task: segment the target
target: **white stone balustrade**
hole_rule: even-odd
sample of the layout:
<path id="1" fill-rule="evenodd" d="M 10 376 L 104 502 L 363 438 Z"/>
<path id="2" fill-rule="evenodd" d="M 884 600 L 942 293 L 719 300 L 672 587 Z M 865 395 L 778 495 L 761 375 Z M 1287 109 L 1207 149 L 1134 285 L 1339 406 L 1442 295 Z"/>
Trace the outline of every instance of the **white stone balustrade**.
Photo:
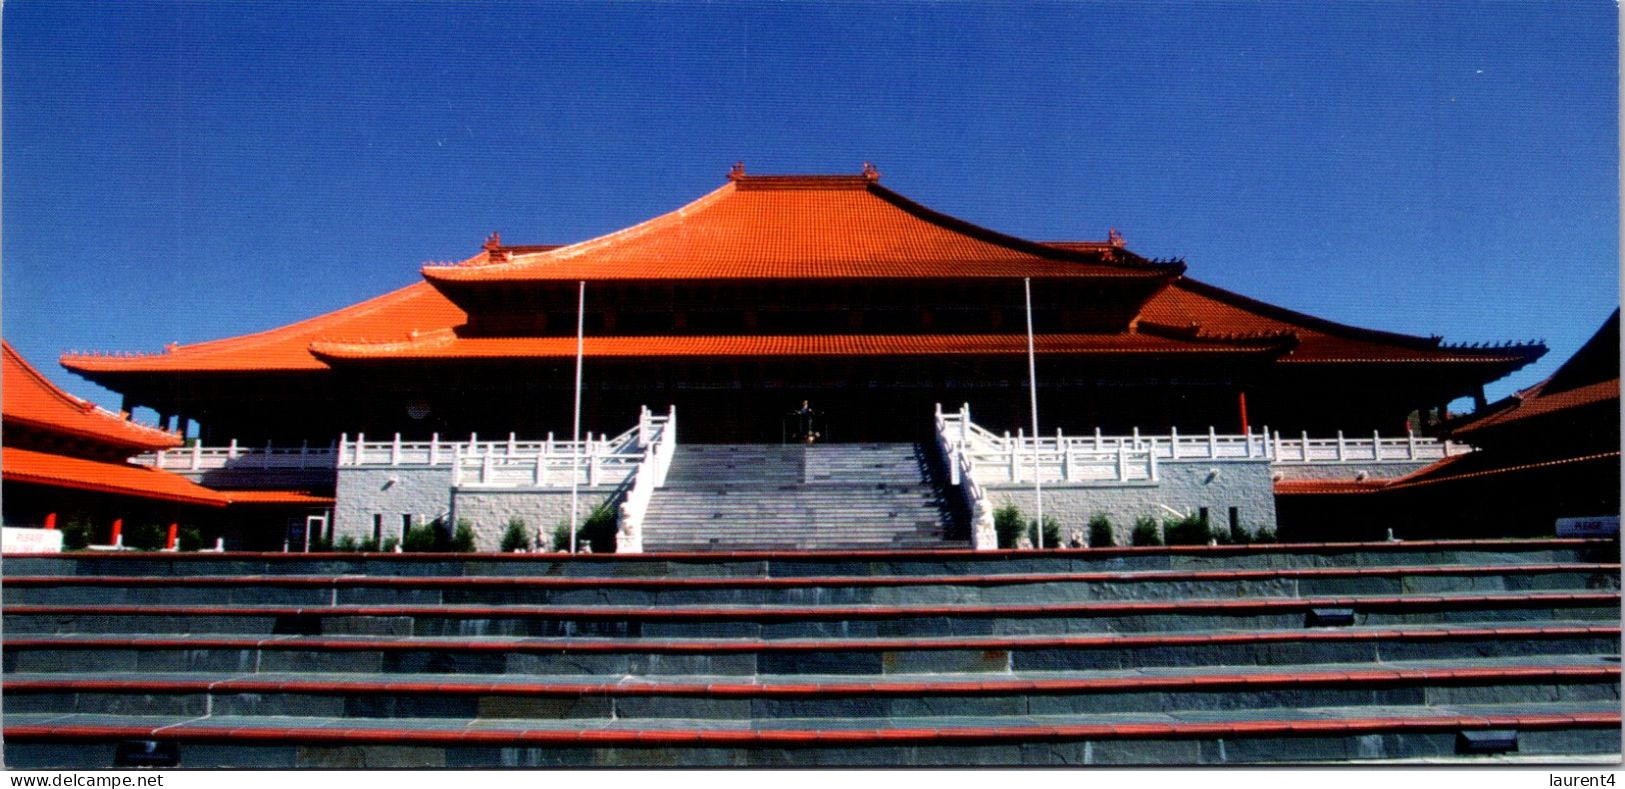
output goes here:
<path id="1" fill-rule="evenodd" d="M 655 417 L 645 408 L 639 425 L 638 444 L 646 449 L 642 464 L 634 473 L 632 483 L 620 505 L 617 535 L 617 553 L 641 553 L 643 549 L 643 524 L 654 490 L 664 486 L 671 462 L 677 446 L 677 426 L 675 406 L 671 406 L 666 417 Z"/>
<path id="2" fill-rule="evenodd" d="M 1054 436 L 998 435 L 972 423 L 967 405 L 955 413 L 942 413 L 939 405 L 937 415 L 939 439 L 952 464 L 975 470 L 979 482 L 990 484 L 1032 482 L 1035 465 L 1043 483 L 1156 483 L 1159 463 L 1224 460 L 1259 460 L 1275 465 L 1302 464 L 1364 464 L 1394 462 L 1428 462 L 1473 451 L 1469 445 L 1410 435 L 1390 439 L 1374 433 L 1368 438 L 1348 438 L 1340 432 L 1332 439 L 1312 439 L 1306 434 L 1289 438 L 1265 429 L 1259 433 L 1219 434 L 1211 428 L 1204 434 L 1182 435 L 1176 429 L 1156 436 L 1135 430 L 1130 435 L 1104 436 L 1098 429 L 1090 436 L 1067 436 L 1058 431 Z M 952 470 L 953 477 L 964 476 L 964 471 Z"/>

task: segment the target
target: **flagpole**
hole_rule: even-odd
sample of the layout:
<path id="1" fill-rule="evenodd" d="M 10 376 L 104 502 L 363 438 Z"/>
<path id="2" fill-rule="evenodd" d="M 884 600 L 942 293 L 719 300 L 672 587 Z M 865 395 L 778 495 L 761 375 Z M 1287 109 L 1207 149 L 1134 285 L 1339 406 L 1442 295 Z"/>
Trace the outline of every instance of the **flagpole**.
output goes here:
<path id="1" fill-rule="evenodd" d="M 574 402 L 570 520 L 569 550 L 572 555 L 577 552 L 578 493 L 579 461 L 581 446 L 580 425 L 581 413 L 584 319 L 585 282 L 581 280 L 578 299 L 578 316 Z"/>
<path id="2" fill-rule="evenodd" d="M 1034 485 L 1037 513 L 1036 542 L 1039 549 L 1044 547 L 1043 528 L 1044 524 L 1041 479 L 1041 470 L 1039 457 L 1040 443 L 1033 322 L 1030 282 L 1030 278 L 1024 278 L 1024 286 L 1026 305 L 1027 341 L 1032 421 L 1032 433 L 1034 444 Z"/>

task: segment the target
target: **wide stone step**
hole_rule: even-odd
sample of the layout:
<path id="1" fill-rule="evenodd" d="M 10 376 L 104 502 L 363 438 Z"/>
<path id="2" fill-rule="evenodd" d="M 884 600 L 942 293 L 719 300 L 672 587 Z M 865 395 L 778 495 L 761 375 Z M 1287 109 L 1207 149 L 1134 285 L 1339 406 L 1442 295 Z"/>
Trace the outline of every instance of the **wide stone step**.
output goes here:
<path id="1" fill-rule="evenodd" d="M 6 673 L 211 672 L 404 673 L 637 676 L 689 675 L 762 676 L 821 674 L 883 675 L 933 673 L 1062 672 L 1340 663 L 1372 664 L 1422 660 L 1559 659 L 1565 656 L 1619 657 L 1619 623 L 1585 624 L 1547 620 L 1518 624 L 1467 624 L 1263 630 L 1232 633 L 1201 632 L 807 638 L 509 637 L 482 635 L 427 637 L 286 634 L 275 637 L 197 634 L 89 634 L 11 635 L 2 643 Z"/>
<path id="2" fill-rule="evenodd" d="M 866 553 L 782 553 L 751 551 L 725 555 L 706 553 L 679 555 L 442 554 L 154 553 L 130 551 L 87 554 L 7 555 L 3 564 L 6 575 L 135 575 L 173 577 L 208 575 L 342 575 L 707 576 L 900 575 L 1021 573 L 1100 570 L 1241 569 L 1300 567 L 1378 567 L 1394 565 L 1511 565 L 1586 562 L 1609 565 L 1619 563 L 1619 544 L 1613 540 L 1527 539 L 1523 540 L 1449 540 L 1335 544 L 1268 544 L 1241 546 L 1127 547 L 1045 551 L 940 549 L 912 552 L 881 551 Z"/>
<path id="3" fill-rule="evenodd" d="M 1620 565 L 1548 564 L 1528 565 L 1345 567 L 1223 570 L 904 576 L 831 576 L 720 578 L 620 577 L 261 575 L 165 577 L 143 576 L 15 576 L 6 578 L 0 597 L 6 605 L 223 604 L 227 605 L 460 604 L 607 604 L 680 605 L 706 603 L 834 605 L 936 603 L 1027 603 L 1053 601 L 1189 599 L 1207 597 L 1286 597 L 1364 594 L 1391 595 L 1618 589 Z"/>
<path id="4" fill-rule="evenodd" d="M 1381 665 L 1335 664 L 1132 672 L 1016 673 L 1000 676 L 949 674 L 866 676 L 814 675 L 757 677 L 747 681 L 714 675 L 652 677 L 638 680 L 592 675 L 523 676 L 519 675 L 240 673 L 194 674 L 119 672 L 90 675 L 10 674 L 4 680 L 4 711 L 6 715 L 36 712 L 185 715 L 335 716 L 347 718 L 435 717 L 596 719 L 689 718 L 756 721 L 789 718 L 933 717 L 972 715 L 1060 715 L 1158 710 L 1162 712 L 1288 708 L 1613 701 L 1620 699 L 1620 665 L 1585 656 L 1559 656 L 1548 659 L 1477 659 L 1469 661 L 1409 661 Z"/>
<path id="5" fill-rule="evenodd" d="M 1511 703 L 1373 709 L 1330 707 L 1210 712 L 1200 716 L 1147 713 L 1078 716 L 1056 715 L 967 716 L 956 718 L 781 719 L 763 723 L 673 719 L 594 720 L 442 718 L 356 719 L 317 716 L 290 718 L 220 715 L 206 717 L 29 713 L 6 716 L 7 765 L 25 768 L 79 767 L 110 764 L 114 745 L 121 740 L 157 740 L 180 743 L 181 766 L 288 767 L 431 767 L 709 765 L 714 766 L 1140 764 L 1223 764 L 1375 759 L 1455 755 L 1466 731 L 1517 730 L 1519 754 L 1589 754 L 1616 759 L 1620 749 L 1618 703 L 1517 704 Z"/>
<path id="6" fill-rule="evenodd" d="M 361 633 L 384 635 L 463 635 L 486 634 L 555 636 L 760 637 L 764 638 L 1103 632 L 1150 632 L 1203 629 L 1224 630 L 1277 628 L 1314 624 L 1317 609 L 1347 609 L 1354 623 L 1367 626 L 1446 622 L 1471 623 L 1558 619 L 1576 621 L 1618 621 L 1620 598 L 1617 592 L 1500 593 L 1496 594 L 1378 595 L 1044 603 L 894 605 L 719 605 L 650 607 L 631 605 L 307 605 L 7 605 L 3 620 L 7 634 L 54 633 Z"/>

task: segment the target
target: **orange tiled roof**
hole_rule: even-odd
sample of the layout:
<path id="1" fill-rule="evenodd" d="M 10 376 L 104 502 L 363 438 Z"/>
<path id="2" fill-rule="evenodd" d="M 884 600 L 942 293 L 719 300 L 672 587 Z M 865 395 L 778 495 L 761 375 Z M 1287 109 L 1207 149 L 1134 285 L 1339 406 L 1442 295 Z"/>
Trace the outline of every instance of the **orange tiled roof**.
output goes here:
<path id="1" fill-rule="evenodd" d="M 885 356 L 1026 354 L 1026 336 L 1015 334 L 941 335 L 854 335 L 587 337 L 584 341 L 584 355 L 596 358 L 695 357 Z M 462 338 L 447 330 L 393 343 L 316 342 L 313 353 L 330 360 L 496 358 L 573 358 L 577 349 L 575 337 Z M 1034 348 L 1039 354 L 1070 353 L 1105 354 L 1280 352 L 1280 344 L 1181 340 L 1142 334 L 1063 334 L 1037 336 Z"/>
<path id="2" fill-rule="evenodd" d="M 28 483 L 213 507 L 224 507 L 230 502 L 226 495 L 202 486 L 174 473 L 139 465 L 91 460 L 11 447 L 0 450 L 0 475 L 7 481 Z"/>
<path id="3" fill-rule="evenodd" d="M 308 491 L 296 490 L 259 489 L 255 490 L 232 490 L 219 492 L 227 497 L 232 505 L 256 504 L 330 506 L 335 503 L 335 497 L 312 494 Z"/>
<path id="4" fill-rule="evenodd" d="M 1613 401 L 1617 404 L 1620 396 L 1620 383 L 1618 378 L 1585 385 L 1552 394 L 1544 393 L 1548 382 L 1543 382 L 1515 395 L 1516 402 L 1509 407 L 1462 425 L 1451 432 L 1455 436 L 1465 436 L 1487 428 L 1502 426 L 1516 422 L 1585 406 Z"/>
<path id="5" fill-rule="evenodd" d="M 107 371 L 128 372 L 185 371 L 298 370 L 324 370 L 326 365 L 310 353 L 310 345 L 317 340 L 341 338 L 404 338 L 414 331 L 431 331 L 464 324 L 467 315 L 426 283 L 420 282 L 337 311 L 265 332 L 171 348 L 160 354 L 132 356 L 65 355 L 60 362 L 68 369 L 83 373 Z"/>
<path id="6" fill-rule="evenodd" d="M 1162 278 L 1180 273 L 1184 264 L 1151 264 L 1129 254 L 1112 255 L 1036 243 L 988 230 L 925 208 L 885 188 L 868 176 L 746 176 L 738 172 L 722 187 L 677 210 L 608 235 L 544 252 L 518 253 L 496 249 L 461 265 L 424 267 L 425 278 L 439 284 L 558 280 L 793 279 L 1092 277 Z"/>
<path id="7" fill-rule="evenodd" d="M 1312 495 L 1372 493 L 1382 489 L 1388 484 L 1389 480 L 1355 480 L 1351 479 L 1329 480 L 1303 479 L 1301 480 L 1279 480 L 1274 483 L 1274 494 L 1279 495 Z"/>
<path id="8" fill-rule="evenodd" d="M 1385 490 L 1395 490 L 1484 478 L 1515 473 L 1562 467 L 1568 467 L 1612 460 L 1617 464 L 1621 451 L 1616 450 L 1573 457 L 1500 467 L 1490 464 L 1446 463 L 1456 458 L 1447 458 L 1409 475 L 1389 482 Z M 1474 453 L 1458 457 L 1472 458 L 1479 453 Z"/>
<path id="9" fill-rule="evenodd" d="M 1347 326 L 1264 303 L 1185 277 L 1162 289 L 1143 306 L 1137 324 L 1142 331 L 1173 331 L 1196 337 L 1291 333 L 1298 338 L 1297 346 L 1278 361 L 1290 363 L 1331 362 L 1467 362 L 1511 364 L 1520 367 L 1544 355 L 1545 346 L 1537 344 L 1474 348 L 1441 345 L 1438 338 L 1420 337 Z"/>
<path id="10" fill-rule="evenodd" d="M 132 422 L 69 394 L 57 387 L 23 359 L 9 343 L 0 341 L 0 349 L 3 353 L 3 377 L 0 381 L 0 418 L 10 424 L 25 425 L 38 430 L 62 434 L 135 451 L 173 447 L 182 444 L 182 439 L 176 434 Z"/>

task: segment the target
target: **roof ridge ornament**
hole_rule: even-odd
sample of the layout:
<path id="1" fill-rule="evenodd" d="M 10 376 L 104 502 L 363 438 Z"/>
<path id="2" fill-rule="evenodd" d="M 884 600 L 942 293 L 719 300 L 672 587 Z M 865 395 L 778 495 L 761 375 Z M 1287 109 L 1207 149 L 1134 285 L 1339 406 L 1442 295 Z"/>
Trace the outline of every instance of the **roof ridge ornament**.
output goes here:
<path id="1" fill-rule="evenodd" d="M 482 247 L 489 253 L 494 253 L 501 248 L 501 241 L 500 232 L 494 231 L 489 234 Z"/>
<path id="2" fill-rule="evenodd" d="M 732 166 L 728 174 L 729 181 L 739 181 L 745 178 L 746 174 L 745 166 L 742 161 L 736 161 Z"/>
<path id="3" fill-rule="evenodd" d="M 877 168 L 870 162 L 863 162 L 862 174 L 865 179 L 871 183 L 879 181 L 880 174 Z"/>
<path id="4" fill-rule="evenodd" d="M 1114 227 L 1109 227 L 1108 232 L 1108 242 L 1112 247 L 1120 249 L 1125 247 L 1125 242 L 1121 233 Z"/>

